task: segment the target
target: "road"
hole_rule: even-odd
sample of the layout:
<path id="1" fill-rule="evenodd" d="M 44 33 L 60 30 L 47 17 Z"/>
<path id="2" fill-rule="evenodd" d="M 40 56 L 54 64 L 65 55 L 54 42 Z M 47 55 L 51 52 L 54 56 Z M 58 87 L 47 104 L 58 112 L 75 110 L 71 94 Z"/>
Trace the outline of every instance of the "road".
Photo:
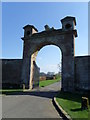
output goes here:
<path id="1" fill-rule="evenodd" d="M 11 95 L 7 95 L 2 97 L 2 117 L 5 118 L 60 118 L 60 117 L 58 113 L 52 103 L 52 99 L 57 93 L 59 89 L 60 91 L 60 82 L 58 82 L 53 84 L 40 89 L 35 89 L 31 92 L 27 91 L 23 93 L 21 92 L 15 93 Z"/>

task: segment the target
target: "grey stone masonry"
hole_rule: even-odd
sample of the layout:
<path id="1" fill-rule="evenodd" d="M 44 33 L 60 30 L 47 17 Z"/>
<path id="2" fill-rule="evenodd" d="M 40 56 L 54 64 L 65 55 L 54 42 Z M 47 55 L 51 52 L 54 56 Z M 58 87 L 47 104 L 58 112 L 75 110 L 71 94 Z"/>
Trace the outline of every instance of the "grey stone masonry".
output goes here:
<path id="1" fill-rule="evenodd" d="M 32 25 L 25 25 L 27 26 L 23 27 L 24 31 L 24 37 L 22 37 L 23 43 L 23 58 L 19 60 L 20 59 L 12 60 L 6 59 L 2 59 L 2 83 L 0 81 L 0 85 L 2 84 L 5 89 L 5 87 L 14 87 L 19 86 L 19 87 L 23 85 L 28 89 L 32 89 L 37 86 L 39 86 L 39 76 L 40 68 L 37 67 L 36 62 L 36 58 L 39 51 L 41 49 L 45 46 L 48 45 L 53 45 L 57 46 L 61 50 L 62 56 L 62 85 L 61 83 L 62 89 L 63 91 L 67 91 L 71 92 L 78 91 L 90 91 L 90 56 L 81 56 L 75 57 L 75 37 L 77 37 L 77 31 L 75 28 L 76 24 L 76 20 L 75 17 L 68 16 L 61 20 L 62 26 L 62 28 L 60 29 L 55 29 L 54 27 L 50 28 L 47 24 L 45 27 L 45 30 L 40 32 Z M 1 67 L 1 63 L 0 65 Z"/>
<path id="2" fill-rule="evenodd" d="M 76 36 L 77 38 L 77 31 L 75 29 L 76 22 L 74 17 L 65 17 L 65 18 L 61 20 L 62 24 L 62 29 L 49 29 L 38 33 L 37 29 L 34 27 L 30 25 L 25 26 L 24 29 L 24 37 L 22 39 L 24 42 L 23 58 L 22 75 L 22 79 L 24 83 L 27 88 L 32 89 L 33 83 L 34 82 L 32 82 L 35 74 L 33 74 L 33 62 L 37 61 L 36 60 L 36 57 L 38 53 L 39 50 L 43 47 L 47 45 L 54 45 L 58 46 L 61 50 L 62 54 L 62 90 L 67 91 L 73 91 L 75 90 L 74 85 L 74 52 L 74 41 Z"/>
<path id="3" fill-rule="evenodd" d="M 75 86 L 76 90 L 85 90 L 83 91 L 87 90 L 90 90 L 90 56 L 77 56 L 79 57 L 75 57 L 75 73 L 76 71 L 75 76 Z"/>

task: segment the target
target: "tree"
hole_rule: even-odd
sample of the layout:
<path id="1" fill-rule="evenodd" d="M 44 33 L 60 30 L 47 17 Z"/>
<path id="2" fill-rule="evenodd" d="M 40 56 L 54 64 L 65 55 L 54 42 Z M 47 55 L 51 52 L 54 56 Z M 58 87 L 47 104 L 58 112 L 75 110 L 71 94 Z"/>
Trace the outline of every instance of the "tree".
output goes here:
<path id="1" fill-rule="evenodd" d="M 56 66 L 58 66 L 59 72 L 60 74 L 61 72 L 61 63 L 60 63 Z"/>

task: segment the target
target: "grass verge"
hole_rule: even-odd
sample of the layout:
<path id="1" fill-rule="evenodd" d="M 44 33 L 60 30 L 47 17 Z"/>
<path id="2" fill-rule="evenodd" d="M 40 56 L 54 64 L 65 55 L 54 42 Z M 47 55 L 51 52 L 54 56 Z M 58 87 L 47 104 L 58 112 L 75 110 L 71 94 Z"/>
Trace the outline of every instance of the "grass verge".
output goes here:
<path id="1" fill-rule="evenodd" d="M 3 94 L 16 92 L 22 92 L 24 90 L 22 89 L 1 89 L 0 92 L 0 94 Z"/>
<path id="2" fill-rule="evenodd" d="M 81 99 L 82 95 L 69 93 L 64 92 L 61 92 L 57 95 L 56 99 L 59 104 L 68 114 L 69 115 L 70 115 L 72 119 L 79 120 L 81 119 L 79 118 L 81 118 L 85 119 L 83 120 L 88 119 L 88 115 L 90 114 L 90 107 L 89 105 L 89 110 L 81 110 Z"/>
<path id="3" fill-rule="evenodd" d="M 60 78 L 56 78 L 58 79 L 48 80 L 40 81 L 39 84 L 40 87 L 44 87 L 54 83 L 57 82 L 61 81 L 60 80 Z"/>

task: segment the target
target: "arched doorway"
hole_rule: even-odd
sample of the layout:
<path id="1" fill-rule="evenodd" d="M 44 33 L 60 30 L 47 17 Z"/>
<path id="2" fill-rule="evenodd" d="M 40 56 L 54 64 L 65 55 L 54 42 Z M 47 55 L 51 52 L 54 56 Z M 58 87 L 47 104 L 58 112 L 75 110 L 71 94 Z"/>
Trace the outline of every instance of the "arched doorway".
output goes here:
<path id="1" fill-rule="evenodd" d="M 36 63 L 39 68 L 40 68 L 40 72 L 49 73 L 47 72 L 52 72 L 56 73 L 61 72 L 61 66 L 62 56 L 60 48 L 54 45 L 49 45 L 45 46 L 41 49 L 39 51 L 36 58 Z"/>
<path id="2" fill-rule="evenodd" d="M 74 41 L 76 36 L 77 38 L 77 32 L 74 27 L 75 27 L 76 23 L 75 18 L 73 17 L 67 17 L 61 20 L 62 24 L 62 29 L 58 29 L 58 30 L 52 28 L 38 33 L 38 31 L 34 26 L 30 25 L 25 26 L 24 29 L 24 37 L 21 39 L 24 40 L 24 44 L 23 59 L 22 77 L 23 83 L 25 84 L 26 88 L 31 88 L 32 90 L 32 79 L 31 79 L 33 75 L 32 76 L 33 70 L 33 64 L 32 64 L 36 59 L 37 54 L 39 50 L 43 47 L 47 45 L 54 45 L 59 47 L 61 51 L 62 55 L 62 90 L 67 91 L 73 91 L 74 89 Z"/>
<path id="3" fill-rule="evenodd" d="M 49 82 L 51 82 L 60 81 L 60 84 L 58 85 L 59 87 L 59 89 L 61 89 L 61 66 L 62 56 L 60 48 L 54 45 L 47 45 L 45 46 L 39 50 L 39 51 L 36 58 L 36 63 L 39 68 L 40 68 L 39 79 L 38 77 L 39 81 L 39 86 L 41 86 L 41 87 L 45 85 L 42 83 L 46 82 L 44 83 L 49 84 Z"/>

